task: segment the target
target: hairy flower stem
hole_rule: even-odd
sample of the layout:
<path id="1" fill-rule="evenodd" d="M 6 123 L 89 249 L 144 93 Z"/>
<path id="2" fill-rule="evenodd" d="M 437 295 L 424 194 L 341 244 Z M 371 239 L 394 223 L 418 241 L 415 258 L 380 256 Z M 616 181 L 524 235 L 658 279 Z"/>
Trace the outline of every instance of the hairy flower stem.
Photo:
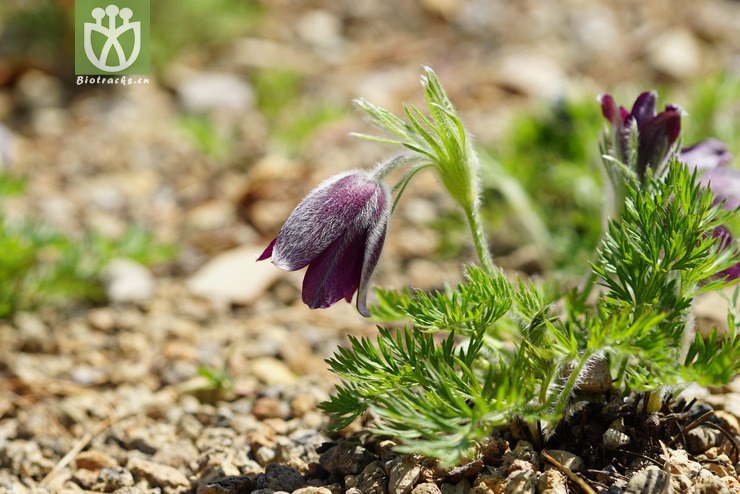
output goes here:
<path id="1" fill-rule="evenodd" d="M 588 361 L 594 353 L 592 351 L 586 350 L 580 357 L 571 372 L 566 382 L 563 387 L 559 392 L 559 397 L 555 405 L 554 410 L 556 415 L 561 416 L 564 414 L 575 387 L 582 372 Z"/>
<path id="2" fill-rule="evenodd" d="M 396 168 L 402 165 L 415 160 L 418 156 L 410 152 L 406 152 L 391 157 L 379 163 L 373 171 L 372 174 L 376 180 L 381 180 Z"/>
<path id="3" fill-rule="evenodd" d="M 474 205 L 468 205 L 465 209 L 466 216 L 469 224 L 475 247 L 477 255 L 480 261 L 482 266 L 489 275 L 494 275 L 499 271 L 495 265 L 489 249 L 483 228 L 478 208 Z"/>

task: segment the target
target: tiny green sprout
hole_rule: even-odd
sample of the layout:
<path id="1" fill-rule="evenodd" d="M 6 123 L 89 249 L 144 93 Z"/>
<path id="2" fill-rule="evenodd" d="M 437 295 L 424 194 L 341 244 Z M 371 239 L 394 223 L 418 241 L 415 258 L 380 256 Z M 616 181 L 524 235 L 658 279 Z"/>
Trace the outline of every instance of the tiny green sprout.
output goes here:
<path id="1" fill-rule="evenodd" d="M 204 365 L 200 365 L 197 370 L 198 376 L 204 379 L 204 384 L 193 387 L 191 391 L 201 402 L 205 403 L 214 404 L 221 400 L 226 399 L 232 392 L 234 388 L 233 378 L 226 368 L 222 369 L 218 369 L 210 367 Z"/>

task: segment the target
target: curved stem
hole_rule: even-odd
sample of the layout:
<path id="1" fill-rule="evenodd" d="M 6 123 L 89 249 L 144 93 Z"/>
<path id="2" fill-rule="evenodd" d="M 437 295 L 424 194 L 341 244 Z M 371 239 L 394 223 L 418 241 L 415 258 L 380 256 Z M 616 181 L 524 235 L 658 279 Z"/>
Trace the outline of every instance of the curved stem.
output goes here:
<path id="1" fill-rule="evenodd" d="M 430 163 L 425 164 L 417 165 L 408 170 L 399 182 L 393 187 L 392 192 L 396 194 L 391 211 L 392 214 L 396 208 L 401 196 L 405 190 L 408 184 L 413 177 L 417 173 L 423 169 L 429 167 L 433 167 L 434 165 Z"/>
<path id="2" fill-rule="evenodd" d="M 399 166 L 419 158 L 417 154 L 410 152 L 406 152 L 391 157 L 379 163 L 373 171 L 372 176 L 377 180 L 381 180 L 392 171 Z"/>
<path id="3" fill-rule="evenodd" d="M 473 239 L 477 255 L 480 261 L 482 266 L 488 273 L 492 275 L 496 274 L 498 270 L 493 261 L 493 259 L 489 250 L 478 209 L 474 205 L 470 205 L 464 208 Z"/>

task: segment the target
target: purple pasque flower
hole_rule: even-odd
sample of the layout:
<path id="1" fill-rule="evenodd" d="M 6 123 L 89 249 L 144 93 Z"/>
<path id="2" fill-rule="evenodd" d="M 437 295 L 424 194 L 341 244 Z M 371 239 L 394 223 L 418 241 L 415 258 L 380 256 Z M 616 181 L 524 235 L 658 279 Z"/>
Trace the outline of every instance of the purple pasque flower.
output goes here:
<path id="1" fill-rule="evenodd" d="M 343 298 L 349 302 L 356 290 L 358 294 L 356 302 L 357 310 L 364 316 L 369 317 L 366 303 L 369 281 L 378 261 L 383 245 L 391 207 L 389 191 L 382 183 L 366 172 L 354 170 L 331 177 L 308 194 L 289 216 L 278 235 L 268 246 L 258 259 L 263 260 L 271 257 L 272 263 L 283 270 L 294 271 L 309 266 L 303 281 L 302 300 L 311 308 L 327 308 Z"/>
<path id="2" fill-rule="evenodd" d="M 665 161 L 681 130 L 681 109 L 674 105 L 666 105 L 665 110 L 660 113 L 656 113 L 657 97 L 656 91 L 644 92 L 638 96 L 629 112 L 622 106 L 618 106 L 612 96 L 608 94 L 603 94 L 599 96 L 603 114 L 613 128 L 613 147 L 618 159 L 624 164 L 632 168 L 636 173 L 638 178 L 642 180 L 648 167 L 657 171 Z M 635 162 L 630 164 L 630 142 L 634 137 L 632 133 L 635 126 L 637 131 L 637 146 Z"/>
<path id="3" fill-rule="evenodd" d="M 713 237 L 717 239 L 719 249 L 722 250 L 729 249 L 735 240 L 727 228 L 723 226 L 716 227 L 712 233 Z M 725 277 L 729 280 L 734 280 L 740 277 L 740 263 L 736 263 L 718 274 L 719 277 Z"/>
<path id="4" fill-rule="evenodd" d="M 711 188 L 718 202 L 724 201 L 724 209 L 734 210 L 740 207 L 740 170 L 724 166 L 731 162 L 732 157 L 725 144 L 718 140 L 710 138 L 702 141 L 690 147 L 682 149 L 677 158 L 683 162 L 692 170 L 697 170 L 700 176 L 700 182 L 703 186 Z"/>
<path id="5" fill-rule="evenodd" d="M 731 161 L 732 156 L 724 143 L 717 139 L 709 138 L 701 141 L 689 147 L 681 149 L 678 159 L 688 165 L 690 169 L 702 172 L 710 170 L 727 164 Z"/>
<path id="6" fill-rule="evenodd" d="M 714 193 L 716 203 L 721 202 L 724 208 L 730 210 L 737 210 L 740 206 L 740 170 L 735 169 L 724 166 L 730 162 L 732 157 L 725 144 L 718 140 L 709 138 L 680 151 L 678 159 L 686 164 L 691 169 L 701 173 L 700 182 L 704 187 L 708 187 Z M 718 238 L 718 247 L 722 250 L 729 248 L 735 240 L 728 229 L 721 225 L 712 232 L 713 237 Z M 733 280 L 740 277 L 740 262 L 721 272 L 719 276 Z"/>

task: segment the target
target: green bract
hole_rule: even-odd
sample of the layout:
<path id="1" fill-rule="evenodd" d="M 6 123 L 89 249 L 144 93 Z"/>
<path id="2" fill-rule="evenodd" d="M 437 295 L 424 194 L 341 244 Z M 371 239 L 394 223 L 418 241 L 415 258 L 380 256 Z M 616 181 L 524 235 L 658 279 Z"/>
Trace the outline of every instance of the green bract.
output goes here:
<path id="1" fill-rule="evenodd" d="M 480 189 L 479 182 L 479 160 L 472 144 L 472 140 L 433 70 L 428 67 L 424 67 L 426 75 L 422 79 L 430 117 L 425 116 L 415 105 L 403 105 L 408 122 L 377 106 L 363 99 L 355 100 L 356 105 L 368 114 L 374 125 L 395 134 L 398 138 L 387 138 L 358 134 L 354 135 L 376 141 L 404 146 L 411 151 L 415 158 L 421 162 L 421 167 L 430 165 L 434 168 L 447 191 L 453 199 L 464 211 L 471 228 L 478 256 L 485 269 L 491 271 L 495 269 L 484 235 L 478 210 Z"/>

